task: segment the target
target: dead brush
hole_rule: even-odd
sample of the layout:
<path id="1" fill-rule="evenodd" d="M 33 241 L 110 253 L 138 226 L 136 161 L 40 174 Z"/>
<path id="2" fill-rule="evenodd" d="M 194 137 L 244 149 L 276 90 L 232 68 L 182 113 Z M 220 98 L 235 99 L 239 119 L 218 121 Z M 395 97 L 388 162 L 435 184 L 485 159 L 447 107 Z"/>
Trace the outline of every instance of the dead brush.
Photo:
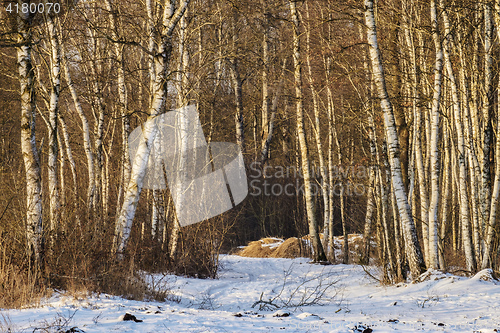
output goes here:
<path id="1" fill-rule="evenodd" d="M 32 268 L 27 270 L 25 270 L 12 263 L 10 258 L 3 252 L 0 258 L 0 308 L 20 308 L 29 305 L 37 306 L 42 298 L 50 295 L 50 290 L 46 289 L 40 282 L 40 271 Z"/>

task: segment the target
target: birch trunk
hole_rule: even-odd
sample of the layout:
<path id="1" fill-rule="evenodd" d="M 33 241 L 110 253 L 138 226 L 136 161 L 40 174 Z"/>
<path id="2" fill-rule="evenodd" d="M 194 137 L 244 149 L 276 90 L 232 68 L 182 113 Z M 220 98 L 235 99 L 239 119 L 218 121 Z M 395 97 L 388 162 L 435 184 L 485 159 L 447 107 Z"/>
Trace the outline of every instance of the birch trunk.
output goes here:
<path id="1" fill-rule="evenodd" d="M 118 19 L 116 13 L 113 9 L 110 0 L 105 0 L 106 8 L 109 13 L 109 17 L 111 33 L 111 37 L 116 41 L 113 45 L 114 57 L 117 64 L 116 68 L 117 76 L 117 84 L 119 103 L 119 109 L 122 125 L 122 149 L 123 153 L 122 158 L 122 182 L 121 187 L 126 186 L 130 177 L 131 168 L 129 152 L 128 139 L 130 132 L 130 122 L 128 112 L 128 93 L 125 81 L 125 70 L 124 47 L 123 45 L 117 42 L 120 38 L 118 30 Z M 141 105 L 142 103 L 142 95 L 141 97 Z"/>
<path id="2" fill-rule="evenodd" d="M 424 251 L 424 258 L 427 265 L 429 264 L 429 226 L 428 222 L 429 214 L 428 207 L 429 209 L 428 196 L 427 177 L 425 172 L 426 168 L 424 166 L 422 149 L 422 138 L 421 134 L 422 130 L 422 110 L 419 106 L 420 102 L 420 97 L 418 89 L 417 63 L 413 39 L 410 33 L 411 26 L 406 22 L 404 29 L 405 38 L 410 57 L 410 71 L 409 75 L 411 79 L 411 86 L 412 106 L 414 117 L 413 136 L 415 161 L 418 178 L 418 183 L 420 203 L 420 207 L 422 230 L 423 245 Z"/>
<path id="3" fill-rule="evenodd" d="M 440 238 L 439 247 L 440 264 L 442 269 L 446 268 L 446 264 L 444 260 L 444 241 L 446 234 L 446 230 L 449 223 L 448 212 L 449 203 L 453 201 L 453 196 L 450 189 L 451 187 L 451 175 L 450 166 L 451 162 L 450 158 L 449 147 L 448 131 L 446 126 L 443 126 L 443 141 L 442 139 L 444 150 L 444 160 L 442 174 L 442 179 L 443 179 L 441 188 L 443 192 L 442 198 L 451 198 L 451 200 L 441 200 L 441 220 Z"/>
<path id="4" fill-rule="evenodd" d="M 58 174 L 58 165 L 57 161 L 59 153 L 58 146 L 58 120 L 59 106 L 60 84 L 60 72 L 61 56 L 59 35 L 53 20 L 49 15 L 47 18 L 47 25 L 49 36 L 51 53 L 50 64 L 50 76 L 51 84 L 49 108 L 49 141 L 48 164 L 49 201 L 50 205 L 50 238 L 49 236 L 50 247 L 53 246 L 55 231 L 60 219 L 60 212 Z"/>
<path id="5" fill-rule="evenodd" d="M 328 186 L 329 182 L 325 164 L 322 141 L 320 125 L 319 95 L 314 83 L 311 61 L 311 42 L 310 40 L 311 28 L 309 24 L 306 31 L 306 51 L 307 75 L 313 101 L 314 121 L 313 127 L 317 149 L 320 167 L 321 181 L 321 186 L 323 201 L 323 226 L 322 230 L 328 230 L 330 213 L 329 215 L 329 203 Z M 310 19 L 308 3 L 306 1 L 306 16 L 308 20 Z M 324 238 L 325 243 L 328 238 Z M 343 204 L 341 209 L 343 213 Z M 344 201 L 342 197 L 340 201 Z"/>
<path id="6" fill-rule="evenodd" d="M 17 57 L 20 87 L 21 115 L 21 149 L 23 156 L 26 179 L 26 223 L 27 253 L 30 260 L 36 266 L 41 265 L 43 258 L 43 241 L 41 173 L 39 156 L 36 144 L 36 120 L 35 122 L 36 110 L 35 92 L 34 81 L 34 71 L 32 63 L 32 35 L 29 15 L 20 13 L 18 20 L 18 43 L 24 43 L 17 48 Z M 30 3 L 25 0 L 21 3 Z"/>
<path id="7" fill-rule="evenodd" d="M 496 141 L 495 154 L 495 161 L 496 165 L 495 170 L 494 186 L 491 198 L 489 220 L 487 226 L 485 248 L 485 250 L 481 267 L 483 269 L 487 268 L 492 267 L 493 261 L 493 238 L 495 234 L 495 227 L 497 216 L 497 209 L 499 201 L 500 193 L 500 140 L 498 137 Z M 497 123 L 497 133 L 500 133 L 500 120 Z M 499 86 L 500 89 L 500 83 Z"/>
<path id="8" fill-rule="evenodd" d="M 365 23 L 367 27 L 367 39 L 369 46 L 369 52 L 372 65 L 373 77 L 380 101 L 383 112 L 385 129 L 388 146 L 392 183 L 400 217 L 404 232 L 406 255 L 408 260 L 413 279 L 417 278 L 421 273 L 422 269 L 425 265 L 416 232 L 402 178 L 401 166 L 399 156 L 399 144 L 396 129 L 393 108 L 387 93 L 385 79 L 380 52 L 378 46 L 373 0 L 365 0 Z"/>
<path id="9" fill-rule="evenodd" d="M 164 106 L 167 90 L 167 71 L 172 49 L 173 32 L 180 19 L 184 15 L 190 0 L 182 0 L 177 8 L 174 1 L 166 1 L 162 18 L 162 28 L 160 34 L 159 48 L 154 57 L 154 67 L 155 73 L 153 85 L 153 99 L 149 111 L 148 120 L 142 131 L 143 135 L 143 139 L 138 147 L 131 171 L 131 177 L 125 192 L 122 208 L 117 219 L 113 244 L 112 252 L 117 254 L 119 259 L 123 258 L 123 253 L 129 240 L 132 224 L 142 188 L 150 151 L 158 130 L 154 118 L 164 112 Z"/>
<path id="10" fill-rule="evenodd" d="M 442 79 L 443 55 L 439 33 L 438 19 L 435 0 L 431 0 L 431 16 L 432 34 L 435 48 L 436 58 L 434 73 L 434 90 L 432 103 L 431 116 L 430 159 L 431 203 L 430 201 L 428 223 L 429 221 L 429 255 L 428 262 L 430 268 L 436 269 L 440 268 L 438 257 L 439 240 L 438 231 L 439 186 L 439 177 L 440 173 L 439 166 L 439 150 L 438 146 L 439 134 L 439 119 Z"/>
<path id="11" fill-rule="evenodd" d="M 287 62 L 286 59 L 283 62 L 283 66 L 281 74 L 280 81 L 278 87 L 274 93 L 271 108 L 271 114 L 269 122 L 267 126 L 268 130 L 267 136 L 264 141 L 263 144 L 260 161 L 262 166 L 264 166 L 269 156 L 269 151 L 271 142 L 273 137 L 275 120 L 278 107 L 278 102 L 282 92 L 283 88 Z"/>
<path id="12" fill-rule="evenodd" d="M 269 96 L 268 67 L 269 65 L 269 22 L 266 1 L 262 0 L 261 2 L 263 9 L 263 20 L 264 30 L 262 44 L 262 57 L 263 61 L 262 78 L 262 111 L 261 115 L 262 137 L 262 150 L 268 153 L 267 149 L 265 151 L 266 144 L 266 139 L 269 135 L 269 103 L 270 105 Z M 267 156 L 264 158 L 267 159 Z"/>
<path id="13" fill-rule="evenodd" d="M 471 235 L 469 205 L 467 193 L 467 175 L 465 162 L 466 160 L 466 155 L 461 114 L 461 108 L 459 94 L 449 52 L 451 41 L 451 33 L 449 19 L 445 10 L 443 14 L 446 40 L 445 38 L 443 50 L 445 65 L 451 87 L 454 119 L 457 136 L 458 164 L 459 171 L 458 180 L 459 184 L 460 206 L 460 221 L 462 229 L 462 233 L 467 269 L 471 272 L 476 272 L 476 260 L 472 243 Z M 441 1 L 441 6 L 444 3 Z"/>
<path id="14" fill-rule="evenodd" d="M 185 92 L 187 88 L 187 78 L 188 56 L 186 49 L 186 34 L 187 24 L 185 18 L 186 14 L 180 19 L 180 32 L 178 49 L 179 51 L 179 62 L 177 80 L 177 107 L 180 108 L 186 105 L 186 99 Z M 188 127 L 184 113 L 179 113 L 180 126 L 181 146 L 180 145 L 181 153 L 179 167 L 179 172 L 183 172 L 186 163 L 187 145 L 187 135 L 186 131 Z M 175 258 L 177 251 L 179 237 L 181 228 L 177 216 L 174 218 L 170 242 L 170 258 Z M 184 193 L 177 192 L 177 208 L 182 207 L 184 203 Z M 182 184 L 185 179 L 184 175 L 180 175 L 176 178 L 179 180 L 178 187 L 178 191 L 182 191 Z"/>
<path id="15" fill-rule="evenodd" d="M 489 220 L 486 229 L 486 237 L 484 253 L 481 268 L 484 269 L 492 266 L 493 262 L 493 240 L 495 233 L 495 228 L 497 213 L 497 209 L 500 193 L 500 139 L 497 137 L 495 152 L 495 175 L 493 191 L 491 199 Z M 497 37 L 500 37 L 500 3 L 495 2 L 495 6 L 494 17 L 497 28 Z M 500 107 L 497 110 L 497 118 L 500 119 Z M 498 120 L 497 127 L 497 134 L 500 127 L 500 120 Z M 497 89 L 500 93 L 500 81 Z"/>
<path id="16" fill-rule="evenodd" d="M 104 118 L 105 111 L 102 96 L 102 84 L 99 79 L 99 76 L 102 72 L 102 60 L 99 56 L 99 53 L 102 49 L 101 45 L 102 41 L 96 36 L 97 32 L 88 24 L 87 29 L 92 49 L 93 47 L 94 58 L 89 61 L 90 73 L 85 74 L 93 77 L 90 83 L 91 91 L 91 97 L 92 101 L 91 106 L 94 113 L 95 122 L 94 127 L 94 138 L 95 142 L 94 161 L 94 182 L 93 180 L 94 189 L 92 197 L 93 201 L 89 207 L 89 214 L 98 214 L 98 216 L 102 216 L 101 204 L 102 188 L 103 153 Z M 82 11 L 82 14 L 89 23 L 90 21 L 89 16 L 95 14 L 89 11 L 97 9 L 89 7 L 86 11 Z"/>
<path id="17" fill-rule="evenodd" d="M 390 241 L 391 237 L 389 234 L 389 216 L 388 212 L 389 206 L 389 198 L 391 205 L 394 223 L 394 224 L 398 224 L 398 212 L 391 179 L 391 173 L 387 153 L 387 145 L 384 141 L 382 148 L 383 148 L 382 155 L 384 169 L 386 170 L 385 175 L 385 186 L 382 177 L 382 173 L 380 169 L 378 169 L 378 173 L 379 197 L 382 215 L 381 224 L 383 228 L 384 239 L 383 247 L 385 250 L 384 259 L 385 257 L 384 270 L 388 281 L 392 282 L 394 270 L 393 265 L 393 259 L 392 250 L 390 246 Z M 377 164 L 381 165 L 378 149 L 376 147 Z"/>
<path id="18" fill-rule="evenodd" d="M 483 145 L 482 149 L 483 153 L 482 170 L 482 184 L 480 194 L 482 213 L 482 228 L 483 230 L 488 220 L 491 197 L 491 184 L 490 161 L 490 147 L 492 139 L 492 126 L 490 114 L 493 102 L 493 91 L 492 87 L 493 65 L 492 51 L 493 33 L 493 28 L 491 14 L 491 1 L 487 1 L 483 4 L 484 8 L 484 28 L 485 32 L 484 37 L 484 79 L 483 100 L 483 105 L 482 109 L 483 117 Z M 480 253 L 476 253 L 476 256 L 480 257 Z"/>
<path id="19" fill-rule="evenodd" d="M 329 176 L 328 178 L 329 182 L 328 186 L 329 204 L 329 220 L 330 222 L 328 228 L 328 240 L 329 248 L 328 255 L 331 262 L 335 262 L 335 254 L 333 224 L 333 214 L 334 208 L 333 204 L 334 200 L 334 173 L 333 150 L 334 137 L 335 125 L 335 117 L 334 110 L 333 97 L 329 83 L 327 87 L 328 107 L 328 114 L 329 124 L 328 128 L 329 132 L 328 139 L 328 168 Z M 327 69 L 329 66 L 329 61 L 327 61 Z M 327 70 L 326 72 L 329 78 L 329 71 Z"/>
<path id="20" fill-rule="evenodd" d="M 464 135 L 467 143 L 466 148 L 469 165 L 471 201 L 472 236 L 475 253 L 479 256 L 481 252 L 481 243 L 480 234 L 484 234 L 481 230 L 480 224 L 484 226 L 483 218 L 480 216 L 483 212 L 481 207 L 479 194 L 482 190 L 477 187 L 481 187 L 481 183 L 480 179 L 482 175 L 480 169 L 478 160 L 475 151 L 475 143 L 473 139 L 473 133 L 471 133 L 472 124 L 471 123 L 472 113 L 469 102 L 470 98 L 470 92 L 466 76 L 465 69 L 466 64 L 462 42 L 458 48 L 460 61 L 459 74 L 459 78 L 463 93 L 462 94 L 463 116 L 461 121 L 465 124 L 464 129 Z M 462 40 L 460 36 L 458 40 Z"/>
<path id="21" fill-rule="evenodd" d="M 232 82 L 234 91 L 234 95 L 236 107 L 235 119 L 236 131 L 236 140 L 243 154 L 245 153 L 244 126 L 243 109 L 242 86 L 242 82 L 238 66 L 238 63 L 236 59 L 229 60 L 229 64 Z"/>
<path id="22" fill-rule="evenodd" d="M 75 87 L 71 79 L 71 75 L 69 70 L 68 61 L 69 61 L 65 54 L 64 48 L 61 48 L 61 55 L 63 60 L 62 64 L 63 64 L 67 85 L 70 91 L 74 103 L 74 107 L 82 122 L 82 126 L 84 149 L 87 161 L 88 179 L 87 200 L 87 213 L 91 212 L 93 209 L 95 186 L 95 179 L 94 158 L 91 145 L 89 124 L 82 107 Z"/>
<path id="23" fill-rule="evenodd" d="M 73 199 L 75 207 L 75 212 L 78 211 L 77 206 L 78 189 L 77 184 L 76 164 L 73 155 L 72 150 L 70 144 L 69 134 L 68 133 L 66 124 L 63 118 L 60 113 L 58 114 L 59 128 L 61 129 L 61 133 L 64 140 L 64 144 L 66 152 L 66 155 L 68 159 L 72 176 L 73 184 Z M 79 224 L 79 219 L 77 215 L 77 221 Z"/>
<path id="24" fill-rule="evenodd" d="M 296 103 L 297 127 L 297 131 L 301 157 L 301 165 L 303 173 L 304 183 L 304 194 L 306 205 L 306 209 L 309 227 L 309 234 L 311 239 L 313 250 L 313 260 L 317 262 L 322 261 L 326 261 L 326 257 L 318 233 L 318 224 L 315 212 L 315 202 L 313 197 L 309 154 L 307 140 L 305 133 L 305 128 L 303 104 L 302 85 L 302 75 L 300 53 L 300 24 L 299 17 L 296 6 L 296 0 L 290 0 L 289 2 L 292 19 L 293 29 L 293 50 L 294 72 L 295 93 Z"/>
<path id="25" fill-rule="evenodd" d="M 367 206 L 365 218 L 364 233 L 363 242 L 362 263 L 368 266 L 369 261 L 372 226 L 372 222 L 373 216 L 376 206 L 375 204 L 374 189 L 376 185 L 376 182 L 378 165 L 376 157 L 377 152 L 376 151 L 376 137 L 374 124 L 372 116 L 369 116 L 369 129 L 368 127 L 370 142 L 370 149 L 372 165 L 370 169 L 369 183 L 369 187 L 367 197 Z"/>
<path id="26" fill-rule="evenodd" d="M 64 152 L 65 152 L 63 143 L 60 135 L 58 135 L 58 151 L 60 152 L 59 156 L 58 167 L 59 173 L 58 178 L 59 176 L 60 196 L 59 194 L 60 199 L 59 208 L 60 210 L 59 215 L 61 220 L 66 220 L 66 205 L 67 201 L 65 187 L 66 189 L 64 173 L 65 169 L 65 159 Z M 66 225 L 60 225 L 66 233 L 66 229 L 67 231 Z"/>

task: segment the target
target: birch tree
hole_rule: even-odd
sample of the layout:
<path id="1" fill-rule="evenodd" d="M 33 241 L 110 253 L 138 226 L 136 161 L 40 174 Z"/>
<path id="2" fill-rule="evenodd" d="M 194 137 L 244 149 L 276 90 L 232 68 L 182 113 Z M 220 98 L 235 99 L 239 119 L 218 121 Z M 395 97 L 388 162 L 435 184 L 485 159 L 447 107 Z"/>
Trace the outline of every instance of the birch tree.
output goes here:
<path id="1" fill-rule="evenodd" d="M 61 56 L 59 34 L 56 29 L 57 26 L 54 22 L 55 18 L 47 16 L 47 28 L 49 33 L 50 49 L 51 58 L 50 59 L 50 79 L 51 83 L 49 113 L 49 143 L 48 166 L 49 195 L 50 197 L 50 229 L 51 233 L 50 238 L 52 248 L 54 235 L 60 217 L 58 173 L 58 157 L 59 153 L 58 140 L 58 120 L 59 108 Z"/>
<path id="2" fill-rule="evenodd" d="M 383 113 L 386 138 L 388 146 L 389 158 L 393 190 L 396 198 L 399 213 L 404 232 L 406 256 L 409 264 L 413 279 L 417 278 L 421 273 L 425 265 L 416 232 L 402 178 L 401 167 L 399 156 L 399 144 L 397 135 L 393 109 L 387 91 L 385 80 L 385 76 L 378 44 L 373 0 L 365 0 L 365 23 L 367 30 L 367 39 L 369 47 L 369 55 L 371 62 L 373 77 Z"/>
<path id="3" fill-rule="evenodd" d="M 323 201 L 323 216 L 324 224 L 322 229 L 327 231 L 330 221 L 328 187 L 329 183 L 326 170 L 320 126 L 320 114 L 319 95 L 314 82 L 311 60 L 311 24 L 308 22 L 306 33 L 306 53 L 307 75 L 308 81 L 312 96 L 314 115 L 314 120 L 313 127 L 319 161 L 321 178 L 321 186 Z M 306 16 L 307 20 L 310 21 L 310 11 L 307 1 L 306 3 Z M 344 211 L 343 198 L 342 196 L 341 210 Z M 325 241 L 328 239 L 326 236 Z M 344 261 L 347 261 L 346 257 Z"/>
<path id="4" fill-rule="evenodd" d="M 66 55 L 64 47 L 61 48 L 62 64 L 65 75 L 66 83 L 70 92 L 76 112 L 80 118 L 82 124 L 83 144 L 87 162 L 88 185 L 86 198 L 87 208 L 87 213 L 91 212 L 93 208 L 95 188 L 95 179 L 94 156 L 92 149 L 92 145 L 90 137 L 90 128 L 88 120 L 85 114 L 76 88 L 72 80 L 69 65 L 69 59 Z"/>
<path id="5" fill-rule="evenodd" d="M 431 8 L 431 17 L 432 35 L 434 43 L 436 56 L 434 74 L 434 89 L 431 113 L 431 136 L 430 165 L 431 197 L 429 209 L 429 260 L 428 260 L 430 268 L 437 269 L 443 264 L 438 261 L 438 219 L 439 197 L 439 151 L 438 147 L 439 133 L 439 115 L 441 94 L 443 59 L 443 55 L 439 30 L 438 18 L 435 0 L 431 0 L 430 6 Z"/>
<path id="6" fill-rule="evenodd" d="M 451 91 L 453 106 L 453 114 L 455 127 L 457 135 L 458 167 L 459 174 L 458 178 L 460 201 L 460 219 L 467 268 L 470 272 L 476 272 L 476 259 L 473 248 L 471 235 L 469 205 L 467 194 L 466 157 L 466 155 L 461 114 L 462 113 L 458 89 L 450 57 L 449 51 L 451 46 L 452 38 L 448 16 L 445 10 L 443 16 L 446 39 L 445 39 L 443 48 L 444 62 L 451 87 Z M 440 3 L 444 8 L 442 0 L 441 0 Z"/>
<path id="7" fill-rule="evenodd" d="M 188 81 L 187 77 L 188 61 L 189 57 L 187 49 L 187 29 L 186 14 L 180 18 L 179 32 L 178 53 L 179 63 L 177 73 L 177 107 L 181 108 L 185 106 L 187 102 L 187 98 L 186 94 Z M 185 176 L 184 172 L 187 161 L 186 159 L 188 147 L 187 138 L 189 125 L 187 122 L 187 118 L 183 112 L 179 112 L 178 117 L 179 124 L 178 125 L 179 129 L 178 134 L 180 137 L 179 174 L 177 178 L 178 182 L 176 192 L 177 193 L 176 208 L 181 209 L 184 205 L 185 197 L 182 185 L 185 181 Z M 171 258 L 175 257 L 177 250 L 180 231 L 181 227 L 180 226 L 179 219 L 176 217 L 173 222 L 170 240 L 170 247 L 169 254 Z"/>
<path id="8" fill-rule="evenodd" d="M 43 258 L 43 249 L 42 198 L 41 177 L 40 162 L 36 140 L 36 107 L 35 90 L 34 86 L 35 82 L 32 58 L 32 28 L 31 24 L 32 16 L 28 13 L 19 13 L 17 24 L 18 40 L 17 57 L 20 87 L 21 111 L 21 149 L 23 156 L 26 179 L 26 220 L 27 252 L 30 259 L 35 265 L 40 264 Z M 29 5 L 29 1 L 24 0 L 20 3 Z"/>
<path id="9" fill-rule="evenodd" d="M 165 0 L 161 23 L 161 30 L 159 33 L 157 44 L 158 50 L 154 57 L 154 81 L 152 89 L 153 96 L 151 104 L 149 108 L 149 116 L 142 132 L 143 137 L 140 143 L 132 166 L 131 177 L 124 195 L 122 208 L 116 222 L 116 227 L 112 251 L 117 254 L 119 258 L 123 258 L 123 253 L 129 239 L 132 224 L 140 195 L 152 145 L 158 131 L 154 118 L 164 112 L 164 107 L 167 90 L 167 77 L 170 59 L 172 51 L 173 33 L 176 26 L 186 10 L 190 0 L 183 0 L 177 5 L 175 1 Z"/>
<path id="10" fill-rule="evenodd" d="M 491 13 L 491 1 L 487 1 L 483 3 L 484 13 L 484 84 L 482 92 L 483 96 L 483 105 L 482 109 L 483 119 L 483 143 L 482 150 L 483 154 L 482 167 L 482 176 L 480 196 L 481 202 L 482 228 L 487 223 L 489 215 L 489 204 L 491 197 L 491 184 L 490 161 L 490 147 L 492 139 L 492 127 L 490 114 L 494 96 L 492 87 L 493 65 L 492 49 L 493 45 L 493 27 Z M 480 245 L 477 239 L 476 252 Z M 481 253 L 476 253 L 477 257 Z"/>
<path id="11" fill-rule="evenodd" d="M 497 119 L 497 135 L 495 154 L 495 176 L 493 185 L 493 189 L 489 211 L 490 214 L 488 222 L 486 226 L 486 236 L 484 253 L 481 268 L 484 269 L 492 266 L 493 262 L 493 241 L 495 233 L 495 228 L 497 216 L 497 210 L 500 193 L 500 141 L 498 137 L 500 126 L 500 121 Z M 500 37 L 500 3 L 495 2 L 494 18 L 497 29 L 497 38 Z M 497 110 L 497 118 L 500 119 L 500 106 Z M 500 82 L 496 92 L 500 93 Z"/>
<path id="12" fill-rule="evenodd" d="M 303 104 L 302 83 L 301 55 L 300 50 L 300 24 L 299 17 L 296 5 L 296 0 L 290 0 L 289 3 L 293 27 L 293 53 L 294 75 L 296 106 L 297 128 L 300 150 L 301 164 L 304 181 L 304 196 L 306 204 L 306 209 L 310 235 L 313 249 L 313 260 L 318 262 L 327 260 L 318 234 L 318 224 L 315 212 L 315 202 L 312 193 L 312 185 L 309 153 L 305 128 Z"/>
<path id="13" fill-rule="evenodd" d="M 122 150 L 123 154 L 122 159 L 122 182 L 120 190 L 127 185 L 130 175 L 130 169 L 131 169 L 129 152 L 128 139 L 130 132 L 130 121 L 128 111 L 128 93 L 125 78 L 125 58 L 124 49 L 125 45 L 119 43 L 120 36 L 119 29 L 119 21 L 117 11 L 113 6 L 110 0 L 106 0 L 105 4 L 109 14 L 109 19 L 111 35 L 113 42 L 114 59 L 116 63 L 117 75 L 118 103 L 120 112 L 120 116 L 122 124 Z M 151 53 L 154 50 L 150 49 Z"/>

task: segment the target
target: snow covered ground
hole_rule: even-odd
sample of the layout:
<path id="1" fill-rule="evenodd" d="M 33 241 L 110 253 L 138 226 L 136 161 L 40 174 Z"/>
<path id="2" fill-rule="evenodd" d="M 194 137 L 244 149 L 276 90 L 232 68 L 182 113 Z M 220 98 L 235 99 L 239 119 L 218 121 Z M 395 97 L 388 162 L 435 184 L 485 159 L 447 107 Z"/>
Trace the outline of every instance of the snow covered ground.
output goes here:
<path id="1" fill-rule="evenodd" d="M 156 288 L 170 288 L 172 301 L 162 302 L 139 302 L 102 294 L 80 299 L 57 294 L 44 302 L 41 307 L 18 310 L 1 310 L 0 315 L 0 331 L 9 332 L 210 332 L 412 332 L 418 331 L 435 332 L 500 332 L 500 283 L 493 281 L 482 281 L 480 273 L 471 279 L 438 273 L 430 274 L 424 282 L 413 284 L 401 284 L 394 286 L 382 286 L 367 275 L 360 266 L 336 265 L 325 266 L 308 264 L 308 259 L 251 258 L 223 255 L 221 261 L 220 279 L 214 280 L 202 280 L 190 278 L 157 275 L 144 277 Z M 123 321 L 123 317 L 127 312 L 143 322 Z"/>

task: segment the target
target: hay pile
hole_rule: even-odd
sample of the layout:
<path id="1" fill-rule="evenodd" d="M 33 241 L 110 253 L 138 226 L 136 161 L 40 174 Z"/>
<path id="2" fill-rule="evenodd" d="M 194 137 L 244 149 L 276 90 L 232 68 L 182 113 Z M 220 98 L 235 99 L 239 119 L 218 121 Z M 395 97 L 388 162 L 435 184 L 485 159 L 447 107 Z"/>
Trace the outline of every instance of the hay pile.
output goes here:
<path id="1" fill-rule="evenodd" d="M 307 257 L 311 254 L 309 234 L 301 238 L 293 237 L 285 240 L 280 238 L 264 238 L 257 241 L 253 241 L 235 253 L 237 255 L 245 257 L 268 258 L 288 258 Z M 363 239 L 362 235 L 356 234 L 349 234 L 349 240 L 350 252 L 358 249 L 358 247 L 362 245 Z M 343 241 L 343 236 L 334 236 L 334 244 L 336 251 L 336 256 L 340 255 Z M 320 234 L 320 238 L 323 239 L 323 234 Z"/>
<path id="2" fill-rule="evenodd" d="M 307 248 L 305 240 L 293 237 L 286 240 L 275 238 L 265 238 L 258 241 L 252 241 L 245 247 L 235 254 L 246 257 L 251 257 L 266 258 L 270 257 L 275 258 L 295 258 L 306 255 Z"/>
<path id="3" fill-rule="evenodd" d="M 265 258 L 269 257 L 275 251 L 276 247 L 283 243 L 284 241 L 283 239 L 273 238 L 264 238 L 257 241 L 251 241 L 248 245 L 235 254 L 245 257 L 252 257 Z"/>
<path id="4" fill-rule="evenodd" d="M 299 239 L 295 237 L 291 237 L 293 238 L 289 238 L 277 247 L 276 246 L 275 250 L 271 255 L 271 257 L 278 258 L 295 258 L 305 256 L 305 251 L 307 247 L 306 243 L 303 239 Z"/>

